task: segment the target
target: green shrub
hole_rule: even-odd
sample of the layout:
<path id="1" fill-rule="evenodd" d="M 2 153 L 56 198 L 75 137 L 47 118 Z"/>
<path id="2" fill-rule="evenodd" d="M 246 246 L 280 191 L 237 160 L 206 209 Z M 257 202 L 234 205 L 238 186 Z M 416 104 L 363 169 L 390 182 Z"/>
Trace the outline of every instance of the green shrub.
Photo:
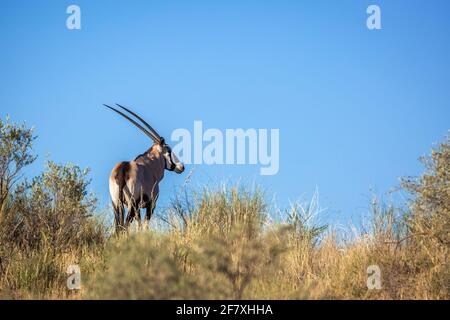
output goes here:
<path id="1" fill-rule="evenodd" d="M 11 124 L 7 118 L 6 122 L 0 121 L 0 238 L 0 293 L 6 297 L 43 297 L 58 293 L 59 297 L 69 295 L 66 286 L 66 268 L 71 264 L 82 264 L 88 271 L 93 263 L 93 252 L 100 250 L 105 242 L 105 225 L 94 215 L 96 199 L 86 191 L 90 182 L 87 178 L 88 171 L 83 171 L 75 165 L 59 165 L 48 161 L 47 169 L 30 182 L 21 179 L 22 169 L 33 162 L 35 158 L 31 153 L 32 143 L 35 139 L 31 130 L 22 125 Z"/>
<path id="2" fill-rule="evenodd" d="M 417 274 L 417 278 L 413 283 L 423 291 L 424 297 L 450 299 L 450 260 L 449 256 L 450 244 L 450 136 L 446 141 L 433 150 L 430 157 L 422 157 L 422 161 L 425 165 L 426 171 L 419 178 L 405 178 L 402 182 L 403 187 L 413 195 L 410 206 L 410 213 L 406 218 L 406 224 L 408 228 L 408 236 L 404 239 L 410 250 L 407 257 L 414 265 L 413 271 Z"/>
<path id="3" fill-rule="evenodd" d="M 97 271 L 92 277 L 86 290 L 86 297 L 94 299 L 192 299 L 199 298 L 207 293 L 199 291 L 198 284 L 185 274 L 164 246 L 164 242 L 169 241 L 166 236 L 158 236 L 147 233 L 139 233 L 111 241 L 106 252 L 105 268 Z"/>

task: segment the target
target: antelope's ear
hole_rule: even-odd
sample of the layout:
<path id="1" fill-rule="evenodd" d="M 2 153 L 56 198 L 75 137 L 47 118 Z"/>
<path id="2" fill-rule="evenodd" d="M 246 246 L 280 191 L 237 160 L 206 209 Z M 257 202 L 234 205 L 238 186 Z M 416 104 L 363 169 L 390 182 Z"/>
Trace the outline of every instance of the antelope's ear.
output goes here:
<path id="1" fill-rule="evenodd" d="M 165 140 L 162 136 L 159 142 L 159 145 L 163 146 L 164 144 L 165 146 Z"/>

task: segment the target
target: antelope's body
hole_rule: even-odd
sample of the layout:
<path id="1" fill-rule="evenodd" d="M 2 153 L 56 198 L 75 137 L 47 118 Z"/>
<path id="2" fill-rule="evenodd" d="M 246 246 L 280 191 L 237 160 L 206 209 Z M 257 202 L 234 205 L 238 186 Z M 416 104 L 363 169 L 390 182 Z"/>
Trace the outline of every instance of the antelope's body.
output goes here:
<path id="1" fill-rule="evenodd" d="M 141 224 L 140 209 L 146 209 L 145 222 L 149 221 L 153 213 L 159 193 L 159 183 L 163 179 L 165 170 L 174 171 L 181 174 L 184 170 L 184 166 L 172 152 L 171 148 L 165 143 L 164 138 L 160 137 L 153 128 L 138 116 L 131 111 L 119 105 L 118 106 L 133 115 L 143 123 L 154 134 L 152 134 L 126 115 L 119 111 L 111 107 L 104 105 L 126 118 L 147 134 L 154 142 L 153 146 L 149 150 L 142 154 L 132 161 L 126 161 L 118 163 L 112 171 L 109 180 L 109 188 L 112 202 L 115 214 L 116 231 L 127 228 L 134 218 Z M 125 220 L 125 206 L 127 209 L 127 215 Z"/>

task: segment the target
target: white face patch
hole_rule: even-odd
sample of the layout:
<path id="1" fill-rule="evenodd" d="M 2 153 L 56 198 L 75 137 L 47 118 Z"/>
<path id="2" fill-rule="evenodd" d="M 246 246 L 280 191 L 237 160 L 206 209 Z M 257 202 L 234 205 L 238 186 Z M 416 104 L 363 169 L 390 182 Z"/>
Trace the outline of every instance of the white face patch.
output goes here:
<path id="1" fill-rule="evenodd" d="M 170 170 L 170 169 L 172 165 L 172 161 L 170 155 L 170 153 L 166 152 L 168 153 L 164 153 L 164 156 L 166 160 L 166 169 Z"/>
<path id="2" fill-rule="evenodd" d="M 171 159 L 174 164 L 179 164 L 180 161 L 179 160 L 177 156 L 172 152 L 171 154 L 171 158 L 173 159 Z"/>
<path id="3" fill-rule="evenodd" d="M 176 155 L 176 154 L 172 152 L 171 148 L 166 145 L 162 147 L 164 151 L 163 156 L 165 160 L 165 169 L 170 171 L 174 171 L 177 173 L 182 173 L 184 170 L 184 166 L 180 161 Z"/>

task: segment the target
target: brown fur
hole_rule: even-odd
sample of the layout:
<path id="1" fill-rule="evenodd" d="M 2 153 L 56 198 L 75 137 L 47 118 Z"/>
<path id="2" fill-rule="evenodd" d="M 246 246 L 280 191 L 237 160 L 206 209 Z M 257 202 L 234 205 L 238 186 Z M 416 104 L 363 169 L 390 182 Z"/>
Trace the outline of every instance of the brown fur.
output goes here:
<path id="1" fill-rule="evenodd" d="M 113 176 L 120 189 L 122 189 L 125 187 L 126 183 L 129 178 L 129 174 L 130 162 L 125 162 L 125 161 L 120 163 L 114 168 L 112 176 Z"/>
<path id="2" fill-rule="evenodd" d="M 112 171 L 110 178 L 110 185 L 114 185 L 118 188 L 119 196 L 115 203 L 113 198 L 114 209 L 116 216 L 116 228 L 128 226 L 135 217 L 140 224 L 140 208 L 146 208 L 147 211 L 145 221 L 150 219 L 155 206 L 156 200 L 159 195 L 159 183 L 162 179 L 164 175 L 165 165 L 165 161 L 161 154 L 161 150 L 159 145 L 155 144 L 151 148 L 131 162 L 119 162 Z M 123 205 L 127 206 L 128 212 L 125 225 L 124 223 L 125 217 Z"/>

